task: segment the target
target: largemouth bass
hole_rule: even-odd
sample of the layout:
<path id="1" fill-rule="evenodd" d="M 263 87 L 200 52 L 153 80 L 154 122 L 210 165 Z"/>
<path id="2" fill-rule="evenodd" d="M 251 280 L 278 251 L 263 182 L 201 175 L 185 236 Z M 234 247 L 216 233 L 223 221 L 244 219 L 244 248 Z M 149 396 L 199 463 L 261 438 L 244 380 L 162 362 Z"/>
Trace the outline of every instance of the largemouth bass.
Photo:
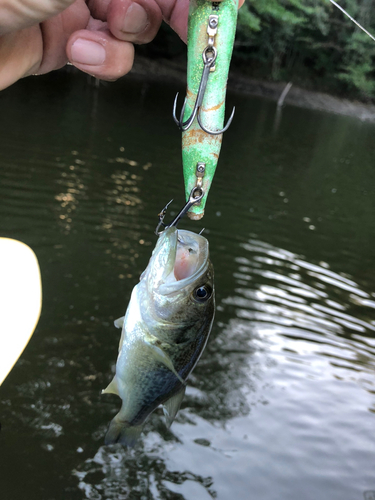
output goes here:
<path id="1" fill-rule="evenodd" d="M 163 405 L 167 426 L 171 425 L 178 411 L 186 390 L 186 380 L 198 361 L 207 342 L 213 321 L 215 308 L 213 272 L 213 267 L 209 259 L 208 241 L 200 235 L 174 227 L 170 227 L 161 233 L 146 270 L 142 273 L 139 283 L 134 287 L 125 316 L 115 321 L 115 325 L 122 329 L 115 375 L 112 381 L 102 393 L 115 393 L 123 400 L 121 409 L 111 422 L 104 442 L 109 445 L 116 442 L 133 447 L 140 434 L 145 420 L 159 405 Z"/>

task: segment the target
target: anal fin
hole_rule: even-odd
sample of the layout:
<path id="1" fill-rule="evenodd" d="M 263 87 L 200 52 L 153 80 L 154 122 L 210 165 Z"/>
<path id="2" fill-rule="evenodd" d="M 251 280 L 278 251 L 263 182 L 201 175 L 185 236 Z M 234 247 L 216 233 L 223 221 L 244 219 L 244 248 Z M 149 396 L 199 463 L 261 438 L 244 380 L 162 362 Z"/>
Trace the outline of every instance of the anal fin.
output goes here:
<path id="1" fill-rule="evenodd" d="M 114 323 L 115 327 L 121 329 L 123 326 L 125 316 L 121 317 L 115 320 Z"/>
<path id="2" fill-rule="evenodd" d="M 117 383 L 116 376 L 115 376 L 107 387 L 106 389 L 102 390 L 102 394 L 109 393 L 115 394 L 119 396 L 118 388 Z"/>
<path id="3" fill-rule="evenodd" d="M 177 393 L 165 402 L 163 406 L 163 410 L 166 420 L 166 424 L 169 429 L 174 420 L 179 409 L 184 396 L 185 395 L 186 387 L 184 384 Z"/>

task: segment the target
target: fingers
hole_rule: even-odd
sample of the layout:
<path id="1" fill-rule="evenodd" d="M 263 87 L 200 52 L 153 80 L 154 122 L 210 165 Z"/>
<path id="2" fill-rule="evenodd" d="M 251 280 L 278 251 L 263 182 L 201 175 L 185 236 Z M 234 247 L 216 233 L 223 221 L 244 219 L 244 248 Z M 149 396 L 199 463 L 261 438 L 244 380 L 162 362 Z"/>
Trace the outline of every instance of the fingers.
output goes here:
<path id="1" fill-rule="evenodd" d="M 153 40 L 159 30 L 162 20 L 162 13 L 160 8 L 155 0 L 137 0 L 136 2 L 132 0 L 112 0 L 109 6 L 107 16 L 108 25 L 113 35 L 119 39 L 135 43 L 147 43 Z"/>
<path id="2" fill-rule="evenodd" d="M 41 33 L 39 26 L 35 26 L 17 32 L 4 35 L 0 37 L 0 90 L 4 89 L 23 77 L 36 72 L 40 65 L 43 53 L 43 45 Z"/>
<path id="3" fill-rule="evenodd" d="M 22 29 L 39 23 L 61 12 L 68 7 L 75 1 L 84 2 L 84 0 L 13 0 L 11 1 L 0 1 L 0 17 L 1 21 L 0 28 L 0 35 Z"/>
<path id="4" fill-rule="evenodd" d="M 186 44 L 187 41 L 187 30 L 188 20 L 189 4 L 189 0 L 182 0 L 174 2 L 169 2 L 165 0 L 157 0 L 162 10 L 163 17 L 166 23 L 170 25 L 171 27 L 179 36 Z"/>
<path id="5" fill-rule="evenodd" d="M 30 74 L 44 73 L 63 66 L 68 59 L 78 68 L 99 78 L 106 80 L 114 80 L 130 71 L 134 58 L 134 49 L 131 43 L 146 43 L 154 39 L 163 18 L 186 42 L 189 0 L 86 0 L 20 0 L 12 0 L 12 3 L 0 1 L 0 89 L 7 87 L 21 78 Z M 64 9 L 62 13 L 40 24 L 35 24 L 53 15 Z M 89 12 L 99 20 L 88 22 Z M 36 23 L 27 29 L 22 26 Z M 243 4 L 244 0 L 239 0 L 239 6 Z"/>
<path id="6" fill-rule="evenodd" d="M 187 41 L 187 24 L 189 8 L 189 1 L 179 0 L 175 2 L 170 2 L 163 0 L 157 0 L 162 9 L 164 19 L 171 27 L 180 37 L 186 44 Z M 245 0 L 239 0 L 239 8 L 242 6 Z M 222 0 L 209 0 L 212 1 L 217 1 L 221 2 Z"/>
<path id="7" fill-rule="evenodd" d="M 150 42 L 155 36 L 160 27 L 162 19 L 170 25 L 183 41 L 187 42 L 187 24 L 189 8 L 189 0 L 111 0 L 108 6 L 108 10 L 106 19 L 110 30 L 117 38 L 139 44 Z M 105 19 L 105 13 L 98 3 L 101 0 L 90 0 L 88 5 L 96 12 L 102 16 L 101 19 Z M 239 0 L 239 7 L 243 6 L 244 0 Z M 104 0 L 106 3 L 110 0 Z"/>
<path id="8" fill-rule="evenodd" d="M 64 66 L 67 61 L 65 49 L 66 43 L 71 34 L 87 25 L 89 17 L 89 12 L 84 0 L 77 0 L 60 14 L 49 19 L 43 23 L 9 33 L 0 36 L 0 89 L 3 89 L 20 79 L 31 74 L 41 74 Z M 31 5 L 31 2 L 25 1 L 25 5 Z M 57 0 L 50 3 L 56 5 Z M 0 0 L 0 14 L 2 8 Z M 59 4 L 64 4 L 63 0 Z"/>
<path id="9" fill-rule="evenodd" d="M 244 4 L 245 0 L 239 0 L 239 8 Z M 219 3 L 225 0 L 209 0 L 212 1 L 219 2 Z"/>
<path id="10" fill-rule="evenodd" d="M 40 67 L 36 73 L 43 74 L 62 67 L 68 62 L 66 51 L 66 46 L 69 38 L 72 34 L 88 25 L 90 17 L 89 10 L 84 2 L 76 2 L 57 16 L 55 16 L 41 24 L 41 29 L 43 37 L 43 58 Z"/>
<path id="11" fill-rule="evenodd" d="M 165 0 L 157 0 L 162 10 L 164 20 L 168 23 L 171 27 L 180 37 L 186 44 L 187 40 L 187 24 L 189 8 L 189 0 L 178 0 L 175 2 L 169 2 Z M 242 6 L 245 0 L 239 0 L 239 8 Z M 217 1 L 221 2 L 222 0 L 210 0 L 213 1 Z"/>
<path id="12" fill-rule="evenodd" d="M 187 22 L 189 6 L 189 0 L 88 0 L 87 5 L 93 17 L 102 21 L 91 21 L 88 29 L 75 33 L 69 40 L 67 47 L 67 54 L 70 61 L 78 68 L 101 79 L 112 80 L 119 78 L 130 71 L 134 60 L 134 50 L 132 43 L 140 44 L 149 42 L 156 36 L 163 18 L 185 42 L 187 38 Z M 239 5 L 243 4 L 244 0 L 239 0 Z"/>
<path id="13" fill-rule="evenodd" d="M 133 44 L 116 39 L 108 30 L 105 24 L 100 21 L 92 22 L 90 28 L 94 28 L 94 30 L 81 30 L 74 33 L 69 39 L 66 50 L 68 58 L 77 68 L 98 78 L 105 80 L 115 80 L 129 72 L 132 67 L 134 59 L 134 49 Z"/>
<path id="14" fill-rule="evenodd" d="M 186 43 L 187 38 L 187 23 L 189 7 L 189 0 L 88 0 L 87 4 L 93 17 L 108 22 L 108 27 L 111 33 L 118 39 L 138 44 L 148 43 L 155 37 L 159 29 L 163 18 Z M 239 7 L 243 4 L 245 0 L 239 0 Z"/>

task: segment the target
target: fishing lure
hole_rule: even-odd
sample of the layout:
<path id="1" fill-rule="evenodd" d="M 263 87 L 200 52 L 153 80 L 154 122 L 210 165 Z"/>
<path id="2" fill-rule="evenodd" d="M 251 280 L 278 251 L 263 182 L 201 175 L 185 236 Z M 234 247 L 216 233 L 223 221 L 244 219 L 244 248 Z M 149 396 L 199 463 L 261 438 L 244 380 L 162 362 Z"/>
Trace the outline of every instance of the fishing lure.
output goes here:
<path id="1" fill-rule="evenodd" d="M 230 62 L 232 54 L 236 28 L 238 7 L 238 0 L 224 0 L 220 2 L 213 2 L 205 0 L 190 0 L 188 32 L 187 93 L 179 119 L 176 115 L 178 93 L 175 99 L 173 111 L 174 120 L 182 132 L 182 154 L 186 201 L 197 199 L 188 209 L 187 214 L 191 219 L 198 220 L 203 217 L 208 193 L 217 167 L 222 141 L 222 135 L 228 128 L 233 118 L 235 108 L 224 127 L 224 120 L 226 89 Z"/>

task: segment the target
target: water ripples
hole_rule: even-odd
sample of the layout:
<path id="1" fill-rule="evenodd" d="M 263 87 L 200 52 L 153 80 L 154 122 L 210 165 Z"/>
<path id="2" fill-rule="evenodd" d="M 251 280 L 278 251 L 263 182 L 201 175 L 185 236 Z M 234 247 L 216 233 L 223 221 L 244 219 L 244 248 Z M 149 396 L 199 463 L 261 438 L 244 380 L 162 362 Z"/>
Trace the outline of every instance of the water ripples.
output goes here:
<path id="1" fill-rule="evenodd" d="M 375 355 L 375 305 L 373 263 L 373 128 L 366 137 L 352 123 L 286 108 L 276 135 L 273 131 L 274 104 L 236 96 L 255 119 L 245 124 L 239 116 L 226 137 L 205 220 L 216 277 L 217 313 L 210 340 L 189 381 L 183 404 L 170 431 L 166 428 L 161 409 L 150 415 L 138 447 L 132 451 L 102 445 L 107 425 L 120 406 L 117 397 L 100 395 L 112 377 L 119 335 L 112 321 L 124 313 L 128 298 L 155 245 L 156 213 L 174 196 L 176 201 L 171 208 L 179 207 L 183 196 L 179 137 L 165 113 L 175 89 L 151 85 L 138 103 L 141 85 L 123 81 L 97 89 L 55 78 L 53 99 L 37 83 L 22 101 L 10 88 L 3 106 L 0 182 L 1 224 L 4 236 L 22 239 L 36 250 L 42 269 L 44 297 L 42 318 L 30 344 L 1 389 L 1 491 L 9 491 L 12 498 L 143 499 L 271 499 L 363 498 L 363 491 L 375 491 L 374 475 Z M 185 220 L 181 227 L 197 229 L 197 225 Z M 126 100 L 127 120 L 120 105 Z M 350 163 L 331 161 L 350 157 Z M 157 127 L 149 112 L 159 118 Z M 24 481 L 17 481 L 21 469 Z"/>
<path id="2" fill-rule="evenodd" d="M 370 389 L 374 387 L 375 350 L 374 293 L 364 290 L 348 276 L 334 272 L 326 262 L 315 264 L 307 262 L 303 257 L 254 239 L 240 243 L 241 254 L 235 258 L 237 269 L 234 273 L 236 285 L 235 294 L 223 299 L 224 306 L 234 306 L 236 317 L 242 321 L 249 322 L 252 330 L 274 344 L 274 350 L 300 355 L 299 359 L 307 363 L 311 363 L 312 357 L 318 363 L 327 358 L 330 366 L 358 372 L 358 376 L 366 379 L 366 387 Z"/>

